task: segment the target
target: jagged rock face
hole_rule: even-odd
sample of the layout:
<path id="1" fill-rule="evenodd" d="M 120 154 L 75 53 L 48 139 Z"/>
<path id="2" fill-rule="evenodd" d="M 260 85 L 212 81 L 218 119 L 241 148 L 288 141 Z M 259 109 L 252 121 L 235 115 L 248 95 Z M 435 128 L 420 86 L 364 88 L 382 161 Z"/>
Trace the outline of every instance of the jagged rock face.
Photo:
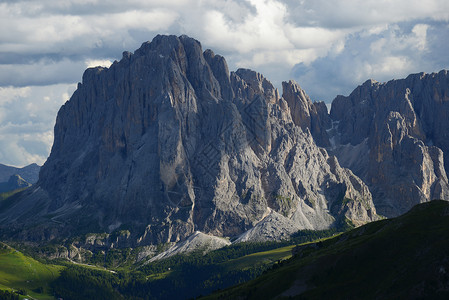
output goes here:
<path id="1" fill-rule="evenodd" d="M 200 251 L 204 254 L 211 251 L 231 245 L 231 242 L 227 239 L 205 234 L 201 232 L 197 231 L 188 238 L 181 242 L 174 245 L 165 251 L 151 258 L 149 261 L 150 262 L 163 259 L 179 254 L 184 254 L 191 253 L 196 251 Z"/>
<path id="2" fill-rule="evenodd" d="M 294 81 L 290 80 L 289 82 L 282 82 L 283 90 L 283 97 L 287 102 L 290 108 L 292 118 L 293 122 L 303 130 L 309 129 L 317 144 L 321 147 L 326 147 L 331 146 L 325 129 L 331 126 L 331 120 L 328 114 L 327 108 L 324 102 L 314 102 L 314 104 L 304 90 Z"/>
<path id="3" fill-rule="evenodd" d="M 334 143 L 334 152 L 342 165 L 351 169 L 367 183 L 373 195 L 375 205 L 379 213 L 389 217 L 397 216 L 407 211 L 415 204 L 435 199 L 449 199 L 449 189 L 446 171 L 449 163 L 449 123 L 449 77 L 447 71 L 442 71 L 437 74 L 419 74 L 411 75 L 402 80 L 394 80 L 384 84 L 369 80 L 354 90 L 349 97 L 338 96 L 332 103 L 331 116 L 333 123 L 331 138 Z"/>
<path id="4" fill-rule="evenodd" d="M 120 62 L 114 62 L 109 69 L 95 68 L 86 70 L 82 82 L 71 98 L 59 111 L 55 127 L 55 138 L 50 157 L 42 168 L 38 185 L 22 197 L 15 206 L 0 215 L 3 224 L 20 223 L 21 217 L 33 209 L 32 221 L 41 218 L 50 220 L 40 235 L 47 239 L 61 235 L 60 230 L 73 235 L 69 229 L 86 228 L 111 232 L 121 228 L 130 228 L 137 244 L 155 244 L 182 240 L 197 231 L 218 236 L 236 236 L 258 224 L 271 210 L 286 219 L 297 229 L 320 229 L 327 228 L 343 218 L 348 218 L 358 225 L 376 219 L 376 213 L 369 190 L 363 182 L 350 171 L 341 167 L 335 157 L 330 157 L 324 149 L 317 147 L 310 133 L 292 120 L 295 110 L 294 99 L 284 90 L 285 100 L 268 80 L 254 71 L 243 69 L 230 73 L 224 58 L 207 49 L 203 54 L 200 43 L 186 36 L 156 36 L 152 42 L 145 43 L 133 54 L 125 52 Z M 323 114 L 323 107 L 311 105 L 312 124 L 317 115 Z"/>

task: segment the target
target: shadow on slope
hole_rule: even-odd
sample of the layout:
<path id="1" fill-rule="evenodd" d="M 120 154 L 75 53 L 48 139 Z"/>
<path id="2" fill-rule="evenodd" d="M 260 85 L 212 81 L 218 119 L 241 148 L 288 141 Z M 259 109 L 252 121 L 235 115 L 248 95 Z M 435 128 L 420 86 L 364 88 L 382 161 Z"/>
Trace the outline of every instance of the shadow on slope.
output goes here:
<path id="1" fill-rule="evenodd" d="M 250 299 L 294 298 L 299 299 L 367 299 L 404 298 L 408 299 L 419 298 L 449 298 L 449 203 L 445 201 L 432 201 L 417 206 L 400 217 L 371 223 L 331 239 L 317 243 L 299 246 L 294 249 L 295 256 L 286 263 L 273 269 L 254 280 L 227 290 L 210 295 L 206 299 L 227 299 L 231 298 Z"/>

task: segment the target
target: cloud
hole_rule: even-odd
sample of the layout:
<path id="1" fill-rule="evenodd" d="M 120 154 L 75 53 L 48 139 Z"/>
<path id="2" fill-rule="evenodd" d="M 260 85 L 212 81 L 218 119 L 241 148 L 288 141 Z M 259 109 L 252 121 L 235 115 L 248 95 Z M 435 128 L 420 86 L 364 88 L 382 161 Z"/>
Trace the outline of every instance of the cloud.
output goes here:
<path id="1" fill-rule="evenodd" d="M 78 61 L 74 61 L 66 58 L 59 60 L 46 58 L 27 64 L 0 64 L 0 81 L 4 87 L 12 86 L 16 87 L 38 85 L 50 85 L 62 83 L 72 83 L 81 80 L 82 74 L 86 67 L 85 63 Z M 87 60 L 91 62 L 96 60 Z"/>
<path id="2" fill-rule="evenodd" d="M 53 128 L 57 112 L 59 108 L 64 102 L 68 100 L 69 94 L 72 94 L 76 86 L 72 84 L 58 84 L 60 85 L 42 86 L 16 87 L 0 87 L 0 162 L 8 165 L 23 166 L 34 162 L 39 164 L 43 164 L 48 156 L 53 142 Z"/>
<path id="3" fill-rule="evenodd" d="M 205 48 L 212 48 L 214 52 L 225 56 L 231 70 L 241 67 L 256 69 L 280 88 L 282 80 L 296 79 L 314 99 L 330 101 L 335 95 L 348 93 L 358 84 L 371 77 L 380 81 L 406 76 L 409 72 L 434 71 L 448 67 L 447 41 L 449 21 L 449 2 L 445 0 L 396 0 L 340 0 L 336 1 L 316 0 L 136 0 L 125 1 L 111 0 L 71 0 L 49 1 L 15 0 L 0 3 L 0 94 L 0 126 L 3 134 L 10 134 L 8 140 L 2 136 L 3 155 L 0 161 L 14 157 L 13 161 L 22 163 L 38 158 L 41 162 L 46 155 L 43 149 L 48 149 L 48 139 L 62 95 L 67 99 L 72 92 L 68 87 L 81 80 L 84 69 L 96 65 L 108 66 L 112 61 L 120 59 L 123 51 L 133 51 L 158 34 L 186 34 L 200 40 Z M 42 143 L 24 135 L 34 127 Z M 30 121 L 17 124 L 7 118 L 11 112 L 16 118 Z M 17 103 L 26 109 L 21 113 Z M 45 114 L 39 107 L 49 108 Z"/>
<path id="4" fill-rule="evenodd" d="M 0 86 L 10 85 L 19 86 L 65 83 L 78 81 L 87 60 L 116 60 L 124 50 L 132 51 L 158 33 L 187 34 L 201 41 L 205 47 L 213 48 L 216 52 L 226 56 L 232 69 L 240 66 L 273 71 L 266 76 L 280 82 L 282 76 L 288 80 L 289 70 L 297 63 L 307 64 L 329 54 L 352 34 L 377 30 L 384 26 L 412 20 L 425 20 L 421 27 L 416 27 L 416 34 L 425 34 L 427 21 L 442 21 L 447 23 L 449 18 L 449 2 L 442 0 L 421 1 L 351 0 L 340 1 L 308 0 L 258 0 L 196 1 L 192 0 L 174 1 L 123 1 L 71 0 L 55 1 L 44 0 L 40 1 L 13 1 L 0 3 L 0 61 L 2 74 L 15 73 L 14 79 L 4 80 L 7 75 L 0 75 Z M 42 71 L 46 75 L 36 78 Z M 61 73 L 61 69 L 67 69 L 66 73 Z"/>
<path id="5" fill-rule="evenodd" d="M 97 67 L 97 66 L 109 68 L 113 61 L 106 59 L 107 60 L 89 59 L 85 61 L 85 66 L 86 68 Z"/>
<path id="6" fill-rule="evenodd" d="M 309 64 L 299 63 L 293 69 L 292 75 L 314 99 L 330 102 L 337 94 L 348 94 L 358 85 L 370 78 L 380 81 L 402 78 L 411 73 L 440 71 L 440 69 L 449 68 L 448 54 L 442 52 L 441 47 L 445 48 L 449 47 L 449 42 L 440 37 L 449 35 L 449 27 L 446 22 L 429 22 L 428 24 L 403 22 L 371 30 L 363 30 L 347 37 L 344 48 L 334 55 L 329 54 L 313 61 Z"/>

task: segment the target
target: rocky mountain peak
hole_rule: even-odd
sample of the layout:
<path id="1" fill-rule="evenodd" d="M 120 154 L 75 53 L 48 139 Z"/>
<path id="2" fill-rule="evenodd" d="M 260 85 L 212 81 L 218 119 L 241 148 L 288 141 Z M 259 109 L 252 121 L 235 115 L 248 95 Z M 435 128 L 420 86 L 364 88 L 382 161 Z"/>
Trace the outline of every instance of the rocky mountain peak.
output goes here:
<path id="1" fill-rule="evenodd" d="M 222 237 L 236 237 L 251 229 L 273 237 L 301 229 L 321 229 L 336 226 L 347 219 L 358 225 L 377 219 L 370 192 L 365 184 L 349 170 L 341 167 L 336 159 L 317 146 L 313 137 L 323 133 L 320 126 L 328 122 L 325 104 L 311 104 L 292 82 L 281 97 L 275 87 L 259 73 L 244 68 L 230 74 L 225 59 L 209 50 L 203 51 L 200 42 L 186 36 L 166 36 L 158 35 L 133 53 L 125 52 L 121 60 L 106 68 L 92 68 L 85 71 L 83 79 L 69 101 L 61 107 L 57 117 L 52 151 L 41 171 L 39 182 L 9 208 L 0 210 L 1 226 L 14 226 L 18 235 L 27 239 L 46 239 L 89 232 L 112 232 L 125 228 L 130 230 L 126 246 L 183 241 L 196 232 Z M 292 116 L 309 114 L 312 131 L 301 127 L 302 119 L 293 120 Z M 24 225 L 33 223 L 38 225 L 24 230 Z"/>
<path id="2" fill-rule="evenodd" d="M 311 99 L 301 87 L 295 81 L 292 80 L 282 83 L 283 91 L 282 97 L 287 101 L 293 122 L 304 130 L 309 129 L 315 139 L 316 143 L 321 147 L 325 147 L 330 145 L 325 129 L 330 126 L 330 117 L 329 119 L 327 108 L 324 102 L 318 102 L 312 103 Z"/>
<path id="3" fill-rule="evenodd" d="M 446 70 L 437 73 L 427 74 L 423 73 L 413 74 L 404 79 L 390 81 L 382 84 L 370 80 L 358 87 L 347 97 L 339 96 L 333 101 L 330 115 L 336 131 L 331 138 L 339 141 L 340 146 L 334 151 L 342 165 L 351 169 L 367 183 L 374 195 L 374 202 L 380 213 L 390 217 L 404 213 L 415 204 L 435 199 L 448 199 L 448 185 L 446 172 L 448 165 L 448 156 L 449 145 L 446 139 L 447 131 L 442 128 L 448 128 L 449 78 Z"/>

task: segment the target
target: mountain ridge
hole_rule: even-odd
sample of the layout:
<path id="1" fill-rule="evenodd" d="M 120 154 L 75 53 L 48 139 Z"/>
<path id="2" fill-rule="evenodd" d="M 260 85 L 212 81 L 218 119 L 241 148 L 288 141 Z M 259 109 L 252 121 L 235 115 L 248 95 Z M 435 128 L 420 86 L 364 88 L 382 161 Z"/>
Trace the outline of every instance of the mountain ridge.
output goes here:
<path id="1" fill-rule="evenodd" d="M 416 204 L 435 199 L 449 200 L 449 188 L 447 174 L 449 147 L 447 135 L 449 108 L 449 77 L 447 69 L 437 73 L 425 74 L 426 73 L 411 74 L 407 78 L 381 83 L 369 80 L 357 88 L 347 97 L 339 96 L 333 101 L 330 116 L 334 123 L 339 122 L 333 138 L 340 139 L 340 145 L 348 145 L 342 148 L 336 147 L 331 153 L 335 154 L 342 165 L 351 169 L 366 182 L 372 191 L 375 204 L 381 214 L 390 217 L 404 213 Z M 352 162 L 347 160 L 348 152 L 353 155 Z M 369 150 L 369 155 L 364 155 L 362 149 Z M 358 160 L 358 167 L 350 166 Z"/>
<path id="2" fill-rule="evenodd" d="M 23 179 L 31 184 L 37 183 L 39 175 L 40 167 L 40 166 L 34 163 L 20 168 L 19 167 L 7 166 L 9 165 L 0 164 L 0 182 L 7 182 L 10 178 L 10 177 L 14 175 L 18 175 L 22 177 Z"/>
<path id="3" fill-rule="evenodd" d="M 42 168 L 36 185 L 0 204 L 0 229 L 5 237 L 42 242 L 93 233 L 105 233 L 110 236 L 126 231 L 118 240 L 98 240 L 104 246 L 133 247 L 183 242 L 195 236 L 194 232 L 241 241 L 281 240 L 302 229 L 320 230 L 348 223 L 357 226 L 379 219 L 376 209 L 388 217 L 399 215 L 416 204 L 438 198 L 449 200 L 449 186 L 445 169 L 445 141 L 434 137 L 448 128 L 443 117 L 447 112 L 449 77 L 446 70 L 428 75 L 420 74 L 382 84 L 369 79 L 347 96 L 336 96 L 329 114 L 324 102 L 313 102 L 295 81 L 282 82 L 282 94 L 260 73 L 247 69 L 229 72 L 225 59 L 211 50 L 203 51 L 200 43 L 192 38 L 158 35 L 150 42 L 143 43 L 134 53 L 126 52 L 108 68 L 99 67 L 87 69 L 70 100 L 61 107 L 56 120 L 54 142 L 50 156 Z M 433 111 L 440 123 L 424 121 Z"/>
<path id="4" fill-rule="evenodd" d="M 0 193 L 4 193 L 9 192 L 20 189 L 27 188 L 32 185 L 31 184 L 24 180 L 21 176 L 16 174 L 17 175 L 12 175 L 7 182 L 1 182 L 0 185 Z"/>
<path id="5" fill-rule="evenodd" d="M 71 235 L 75 231 L 111 232 L 131 227 L 131 235 L 125 245 L 142 245 L 181 241 L 197 231 L 218 236 L 237 236 L 259 224 L 271 210 L 277 214 L 276 220 L 286 219 L 271 228 L 282 233 L 287 222 L 296 229 L 325 229 L 348 220 L 360 225 L 378 218 L 367 186 L 349 170 L 341 167 L 337 160 L 324 149 L 317 147 L 311 134 L 294 123 L 289 104 L 273 85 L 259 73 L 245 69 L 229 72 L 225 59 L 209 50 L 203 52 L 199 42 L 186 36 L 157 36 L 133 53 L 124 52 L 121 60 L 112 64 L 110 68 L 92 68 L 85 71 L 82 82 L 69 101 L 62 106 L 56 120 L 54 142 L 50 156 L 42 168 L 38 183 L 29 190 L 17 195 L 10 207 L 0 208 L 1 225 L 15 228 L 19 238 L 41 240 Z M 325 108 L 324 103 L 314 110 L 322 114 Z M 286 99 L 292 86 L 282 91 Z"/>

